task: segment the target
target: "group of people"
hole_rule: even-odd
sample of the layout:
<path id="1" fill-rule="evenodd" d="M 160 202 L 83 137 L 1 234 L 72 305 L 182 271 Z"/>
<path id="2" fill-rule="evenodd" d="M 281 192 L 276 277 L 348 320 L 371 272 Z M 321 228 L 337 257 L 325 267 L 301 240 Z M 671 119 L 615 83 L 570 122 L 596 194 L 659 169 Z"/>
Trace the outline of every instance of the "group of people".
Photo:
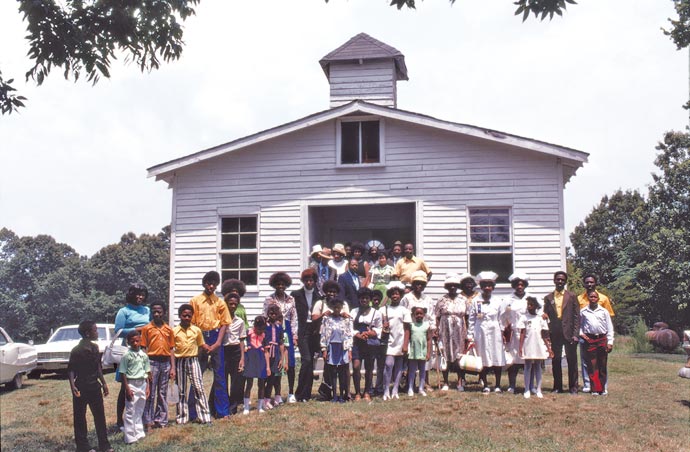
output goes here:
<path id="1" fill-rule="evenodd" d="M 335 402 L 369 400 L 380 395 L 384 401 L 399 398 L 399 391 L 426 396 L 429 389 L 425 374 L 432 367 L 442 372 L 442 390 L 449 390 L 449 372 L 457 372 L 457 391 L 465 391 L 468 356 L 481 359 L 481 392 L 501 392 L 502 369 L 508 368 L 508 392 L 516 393 L 519 370 L 524 369 L 524 397 L 543 397 L 541 385 L 543 361 L 551 357 L 555 392 L 564 392 L 561 359 L 564 352 L 568 363 L 568 392 L 578 393 L 577 344 L 581 344 L 583 392 L 607 395 L 607 356 L 614 343 L 611 300 L 596 290 L 596 276 L 584 277 L 585 292 L 578 297 L 565 289 L 567 274 L 561 271 L 554 273 L 555 289 L 540 301 L 528 292 L 529 275 L 514 272 L 509 278 L 513 292 L 505 298 L 493 294 L 498 274 L 487 270 L 476 275 L 448 273 L 443 283 L 447 293 L 435 300 L 423 293 L 432 273 L 424 261 L 414 255 L 414 245 L 395 243 L 389 255 L 376 240 L 364 246 L 352 244 L 350 260 L 345 245 L 335 244 L 331 250 L 314 246 L 310 266 L 300 274 L 301 288 L 288 293 L 293 280 L 286 272 L 276 272 L 268 281 L 274 292 L 264 300 L 263 313 L 249 323 L 241 300 L 247 290 L 243 282 L 232 278 L 221 283 L 219 274 L 212 270 L 202 277 L 203 292 L 178 308 L 179 324 L 173 328 L 165 323 L 165 306 L 158 301 L 146 306 L 148 291 L 140 284 L 129 287 L 126 306 L 117 313 L 115 324 L 129 347 L 117 370 L 116 380 L 121 382 L 117 407 L 117 421 L 127 443 L 136 442 L 152 429 L 169 425 L 167 395 L 170 380 L 179 388 L 175 422 L 181 424 L 194 421 L 206 424 L 236 414 L 241 404 L 243 415 L 251 412 L 251 395 L 256 379 L 259 413 L 282 404 L 313 399 L 314 363 L 321 356 L 325 365 L 317 397 Z M 90 450 L 86 436 L 85 406 L 93 409 L 100 450 L 110 450 L 106 434 L 102 396 L 108 393 L 97 352 L 92 346 L 95 324 L 86 320 L 79 326 L 84 340 L 73 350 L 69 367 L 70 383 L 73 393 L 75 438 L 78 450 Z M 213 370 L 213 381 L 207 398 L 202 376 L 206 368 Z M 282 396 L 282 376 L 287 374 L 288 386 L 286 401 Z M 300 373 L 296 375 L 296 349 L 300 356 Z M 489 371 L 494 375 L 493 390 L 488 381 Z M 215 294 L 220 285 L 222 298 Z"/>

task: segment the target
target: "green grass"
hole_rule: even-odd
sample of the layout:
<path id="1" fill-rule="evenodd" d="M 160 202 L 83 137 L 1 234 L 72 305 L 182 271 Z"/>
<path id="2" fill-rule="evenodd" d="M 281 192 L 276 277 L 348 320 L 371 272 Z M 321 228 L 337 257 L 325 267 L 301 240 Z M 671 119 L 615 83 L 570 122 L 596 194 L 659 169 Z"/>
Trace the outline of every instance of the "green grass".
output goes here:
<path id="1" fill-rule="evenodd" d="M 121 433 L 109 437 L 114 448 L 131 452 L 157 450 L 190 452 L 215 450 L 240 451 L 428 451 L 519 451 L 528 450 L 551 451 L 690 451 L 690 381 L 676 377 L 678 370 L 684 363 L 684 357 L 678 355 L 632 354 L 624 337 L 608 361 L 611 378 L 608 397 L 557 395 L 547 394 L 552 382 L 549 374 L 544 377 L 545 398 L 525 400 L 522 396 L 505 394 L 481 395 L 475 377 L 470 377 L 470 384 L 466 393 L 433 391 L 427 398 L 402 396 L 400 400 L 384 402 L 377 398 L 370 404 L 363 402 L 340 404 L 317 402 L 284 406 L 261 415 L 253 410 L 249 416 L 237 416 L 227 421 L 216 421 L 209 427 L 197 425 L 175 426 L 154 432 L 135 445 L 124 446 Z M 3 451 L 74 450 L 72 431 L 71 397 L 66 379 L 45 377 L 38 381 L 30 379 L 22 390 L 0 392 L 0 437 Z M 110 425 L 114 423 L 116 393 L 106 399 L 106 415 Z M 107 376 L 112 393 L 117 392 L 112 373 Z M 435 372 L 430 381 L 436 382 Z"/>

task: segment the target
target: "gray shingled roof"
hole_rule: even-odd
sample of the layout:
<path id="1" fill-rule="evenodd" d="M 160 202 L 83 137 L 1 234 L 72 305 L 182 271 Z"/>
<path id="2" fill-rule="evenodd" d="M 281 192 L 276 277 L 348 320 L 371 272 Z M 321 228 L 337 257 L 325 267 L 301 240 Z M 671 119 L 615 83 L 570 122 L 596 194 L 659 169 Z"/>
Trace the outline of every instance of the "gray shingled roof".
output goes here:
<path id="1" fill-rule="evenodd" d="M 345 43 L 322 58 L 319 62 L 327 77 L 329 77 L 329 67 L 332 62 L 341 62 L 362 60 L 391 58 L 395 61 L 398 80 L 408 80 L 407 71 L 404 59 L 404 55 L 397 49 L 373 38 L 365 33 L 359 33 Z"/>

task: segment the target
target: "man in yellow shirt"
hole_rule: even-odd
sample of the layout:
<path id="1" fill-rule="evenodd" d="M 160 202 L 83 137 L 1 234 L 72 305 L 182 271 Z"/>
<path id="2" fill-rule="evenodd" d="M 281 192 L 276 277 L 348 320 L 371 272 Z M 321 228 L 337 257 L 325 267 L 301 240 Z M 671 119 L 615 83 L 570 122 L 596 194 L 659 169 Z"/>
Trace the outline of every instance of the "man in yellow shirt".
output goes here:
<path id="1" fill-rule="evenodd" d="M 615 315 L 610 299 L 602 293 L 596 290 L 598 282 L 597 276 L 593 274 L 586 274 L 583 278 L 583 284 L 585 291 L 577 298 L 581 309 L 583 309 L 589 305 L 588 294 L 593 291 L 597 292 L 599 301 L 598 302 L 599 306 L 607 310 L 612 319 Z M 589 375 L 587 371 L 584 358 L 586 355 L 585 351 L 587 346 L 586 342 L 582 338 L 580 341 L 580 350 L 581 368 L 583 379 L 583 387 L 582 391 L 586 393 L 590 392 L 591 388 Z"/>
<path id="2" fill-rule="evenodd" d="M 404 245 L 404 257 L 398 260 L 395 266 L 395 274 L 398 280 L 406 284 L 412 283 L 411 282 L 413 272 L 420 270 L 425 272 L 427 276 L 427 282 L 432 278 L 432 273 L 424 260 L 414 255 L 414 246 L 411 242 Z"/>
<path id="3" fill-rule="evenodd" d="M 224 370 L 225 368 L 224 349 L 222 345 L 227 326 L 232 322 L 226 302 L 215 294 L 216 289 L 220 282 L 220 275 L 215 271 L 208 271 L 202 279 L 203 292 L 191 299 L 189 304 L 193 307 L 194 311 L 191 323 L 202 330 L 205 343 L 199 350 L 199 358 L 202 374 L 209 365 L 214 373 L 212 387 L 209 398 L 209 407 L 212 415 L 216 418 L 224 418 L 230 414 L 229 400 Z M 193 398 L 193 391 L 190 395 L 190 417 L 193 421 L 195 417 Z"/>

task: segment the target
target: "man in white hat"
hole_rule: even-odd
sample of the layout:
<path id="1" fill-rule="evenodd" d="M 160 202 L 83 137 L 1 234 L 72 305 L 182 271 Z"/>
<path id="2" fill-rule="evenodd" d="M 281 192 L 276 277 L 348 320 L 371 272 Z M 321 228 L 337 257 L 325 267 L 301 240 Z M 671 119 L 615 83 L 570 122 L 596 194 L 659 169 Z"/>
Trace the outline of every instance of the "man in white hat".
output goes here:
<path id="1" fill-rule="evenodd" d="M 319 244 L 312 246 L 311 262 L 308 266 L 315 270 L 317 275 L 317 281 L 316 286 L 320 293 L 321 292 L 323 283 L 328 280 L 336 280 L 336 271 L 328 265 L 332 257 L 330 248 L 322 248 Z"/>

